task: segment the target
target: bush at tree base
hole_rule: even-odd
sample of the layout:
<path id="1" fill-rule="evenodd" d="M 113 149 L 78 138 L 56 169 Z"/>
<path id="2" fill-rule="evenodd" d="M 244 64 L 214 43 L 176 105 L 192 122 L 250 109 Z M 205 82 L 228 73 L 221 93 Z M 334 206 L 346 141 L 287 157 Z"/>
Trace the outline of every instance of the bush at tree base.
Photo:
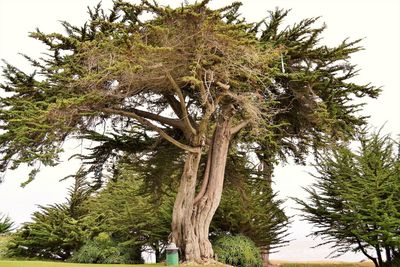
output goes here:
<path id="1" fill-rule="evenodd" d="M 217 239 L 214 243 L 214 249 L 215 253 L 218 258 L 218 261 L 238 267 L 262 267 L 262 261 L 259 250 L 253 241 L 247 237 L 243 235 L 229 236 L 231 235 L 226 235 Z"/>
<path id="2" fill-rule="evenodd" d="M 140 254 L 140 247 L 136 248 L 127 248 L 122 245 L 124 244 L 119 244 L 111 238 L 109 234 L 105 233 L 101 233 L 92 240 L 89 241 L 84 245 L 76 252 L 73 255 L 70 259 L 70 261 L 80 263 L 93 263 L 112 264 L 135 263 L 143 263 Z"/>

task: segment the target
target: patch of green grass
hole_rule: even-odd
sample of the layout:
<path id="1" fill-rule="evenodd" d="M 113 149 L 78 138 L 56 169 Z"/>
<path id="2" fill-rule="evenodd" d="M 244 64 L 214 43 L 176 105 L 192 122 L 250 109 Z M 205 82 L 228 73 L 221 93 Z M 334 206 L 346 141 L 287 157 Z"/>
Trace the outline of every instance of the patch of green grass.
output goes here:
<path id="1" fill-rule="evenodd" d="M 0 267 L 156 267 L 165 266 L 162 264 L 144 264 L 136 265 L 116 264 L 87 264 L 67 263 L 57 262 L 35 261 L 17 261 L 7 260 L 9 261 L 0 260 Z M 214 267 L 212 266 L 207 266 L 210 267 Z M 195 267 L 197 266 L 193 266 L 191 267 Z M 216 267 L 218 266 L 213 266 Z"/>
<path id="2" fill-rule="evenodd" d="M 321 264 L 303 263 L 288 263 L 286 264 L 282 264 L 281 267 L 367 267 L 371 266 L 371 267 L 373 266 L 367 263 L 350 263 L 326 264 Z"/>
<path id="3" fill-rule="evenodd" d="M 68 263 L 56 262 L 34 261 L 1 261 L 0 259 L 0 267 L 100 267 L 98 266 L 105 267 L 128 267 L 137 266 L 156 267 L 163 266 L 159 264 L 152 264 L 136 265 L 114 264 L 86 264 Z"/>

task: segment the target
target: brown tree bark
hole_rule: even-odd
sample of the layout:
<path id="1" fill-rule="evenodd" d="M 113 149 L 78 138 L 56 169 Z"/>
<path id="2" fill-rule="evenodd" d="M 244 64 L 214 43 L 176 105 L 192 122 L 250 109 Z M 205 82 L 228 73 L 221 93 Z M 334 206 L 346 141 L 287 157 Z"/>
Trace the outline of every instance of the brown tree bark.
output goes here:
<path id="1" fill-rule="evenodd" d="M 201 153 L 193 153 L 189 152 L 186 157 L 184 168 L 181 179 L 173 210 L 172 223 L 172 240 L 180 249 L 183 255 L 185 261 L 197 261 L 200 257 L 200 250 L 191 220 L 191 216 L 193 209 L 198 168 L 201 157 Z"/>
<path id="2" fill-rule="evenodd" d="M 269 257 L 269 250 L 268 248 L 265 248 L 261 249 L 261 256 L 263 264 L 263 267 L 268 267 L 270 266 Z"/>
<path id="3" fill-rule="evenodd" d="M 210 148 L 211 152 L 208 155 L 208 159 L 203 181 L 205 190 L 200 190 L 199 195 L 195 197 L 196 180 L 200 159 L 200 153 L 196 154 L 192 153 L 188 154 L 186 160 L 179 190 L 174 206 L 172 226 L 172 240 L 180 248 L 183 255 L 183 260 L 187 262 L 194 262 L 200 264 L 208 263 L 213 261 L 214 254 L 209 238 L 209 227 L 213 217 L 220 203 L 223 187 L 226 162 L 231 136 L 231 125 L 232 110 L 227 109 L 223 114 L 217 123 Z"/>

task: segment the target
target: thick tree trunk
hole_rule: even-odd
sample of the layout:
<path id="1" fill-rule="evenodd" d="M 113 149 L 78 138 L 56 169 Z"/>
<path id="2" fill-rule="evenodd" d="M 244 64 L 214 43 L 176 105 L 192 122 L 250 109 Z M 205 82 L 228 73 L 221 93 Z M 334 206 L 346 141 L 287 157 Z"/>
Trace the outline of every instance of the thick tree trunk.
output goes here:
<path id="1" fill-rule="evenodd" d="M 226 163 L 230 139 L 230 122 L 229 118 L 224 118 L 216 128 L 211 148 L 212 150 L 209 156 L 211 157 L 210 164 L 207 184 L 205 192 L 200 196 L 199 200 L 195 203 L 192 215 L 192 220 L 195 230 L 195 234 L 197 235 L 200 248 L 200 253 L 202 261 L 207 261 L 212 260 L 214 255 L 211 244 L 208 239 L 209 235 L 209 227 L 213 217 L 220 203 L 223 187 Z"/>
<path id="2" fill-rule="evenodd" d="M 213 217 L 219 205 L 222 193 L 227 155 L 231 136 L 230 129 L 230 116 L 224 114 L 217 124 L 210 147 L 211 151 L 208 156 L 212 158 L 206 161 L 211 165 L 206 167 L 205 179 L 203 179 L 205 190 L 201 190 L 195 200 L 195 191 L 197 174 L 200 158 L 200 154 L 188 154 L 185 164 L 180 186 L 178 194 L 174 206 L 172 228 L 172 239 L 181 250 L 183 256 L 183 260 L 187 262 L 193 262 L 201 264 L 213 261 L 214 254 L 209 238 L 209 227 Z"/>
<path id="3" fill-rule="evenodd" d="M 263 264 L 263 267 L 268 267 L 270 266 L 269 257 L 269 249 L 267 248 L 263 248 L 259 251 L 261 252 L 261 256 Z"/>
<path id="4" fill-rule="evenodd" d="M 174 205 L 172 221 L 172 240 L 180 249 L 185 261 L 196 261 L 200 259 L 200 250 L 198 242 L 194 232 L 194 228 L 192 224 L 191 217 L 194 201 L 197 176 L 201 155 L 200 151 L 199 153 L 189 153 L 187 154 L 179 188 Z"/>

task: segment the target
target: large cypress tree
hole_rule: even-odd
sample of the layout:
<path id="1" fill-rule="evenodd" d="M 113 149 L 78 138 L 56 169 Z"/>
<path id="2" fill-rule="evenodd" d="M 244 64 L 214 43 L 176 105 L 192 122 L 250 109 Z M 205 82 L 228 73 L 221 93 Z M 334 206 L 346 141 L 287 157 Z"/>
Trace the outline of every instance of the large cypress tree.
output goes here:
<path id="1" fill-rule="evenodd" d="M 100 141 L 99 151 L 106 151 L 115 156 L 118 149 L 137 153 L 147 144 L 149 136 L 168 141 L 184 152 L 184 165 L 172 217 L 172 239 L 181 249 L 186 261 L 206 262 L 212 259 L 213 251 L 208 238 L 209 226 L 220 201 L 223 188 L 225 167 L 229 148 L 247 145 L 248 151 L 253 151 L 271 161 L 280 156 L 293 155 L 300 161 L 311 146 L 315 148 L 353 133 L 356 126 L 364 123 L 364 119 L 355 113 L 362 105 L 350 103 L 352 98 L 366 96 L 377 97 L 378 89 L 368 86 L 358 85 L 348 81 L 356 72 L 354 66 L 348 62 L 350 55 L 360 49 L 355 42 L 342 42 L 337 48 L 318 44 L 323 27 L 313 27 L 315 19 L 306 19 L 291 27 L 280 30 L 280 26 L 287 12 L 277 10 L 267 19 L 257 24 L 248 23 L 238 16 L 239 2 L 215 11 L 207 7 L 208 0 L 177 8 L 163 7 L 144 1 L 139 5 L 116 1 L 112 10 L 108 13 L 97 7 L 89 12 L 90 18 L 81 28 L 63 22 L 66 34 L 46 34 L 38 30 L 30 35 L 48 45 L 49 56 L 38 60 L 26 57 L 37 70 L 30 75 L 7 63 L 4 69 L 5 83 L 0 86 L 9 94 L 0 101 L 3 133 L 0 138 L 2 156 L 1 169 L 16 168 L 23 163 L 34 164 L 38 162 L 50 167 L 57 164 L 62 142 L 69 136 Z M 100 166 L 109 159 L 105 153 L 95 155 L 94 166 Z M 154 16 L 144 22 L 141 15 L 147 11 Z M 207 158 L 205 168 L 199 168 L 202 156 Z"/>

